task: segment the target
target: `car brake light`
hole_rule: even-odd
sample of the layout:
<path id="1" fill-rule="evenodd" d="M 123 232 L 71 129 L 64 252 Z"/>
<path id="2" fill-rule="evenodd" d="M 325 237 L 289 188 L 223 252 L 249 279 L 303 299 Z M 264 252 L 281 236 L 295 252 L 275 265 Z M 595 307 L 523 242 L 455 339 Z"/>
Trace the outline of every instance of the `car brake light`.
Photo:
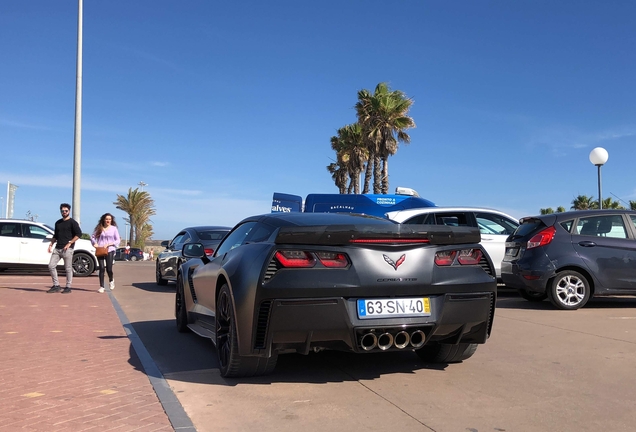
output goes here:
<path id="1" fill-rule="evenodd" d="M 555 226 L 551 226 L 541 231 L 532 237 L 527 243 L 527 249 L 530 249 L 547 245 L 552 241 L 556 232 Z"/>
<path id="2" fill-rule="evenodd" d="M 214 249 L 210 248 L 204 248 L 204 250 L 205 254 L 209 256 L 213 255 L 214 251 Z"/>
<path id="3" fill-rule="evenodd" d="M 419 238 L 403 238 L 399 239 L 389 238 L 384 239 L 382 238 L 374 239 L 368 238 L 370 239 L 351 239 L 350 243 L 380 244 L 400 244 L 429 243 L 429 239 Z"/>
<path id="4" fill-rule="evenodd" d="M 459 251 L 458 262 L 463 265 L 474 265 L 479 264 L 480 260 L 481 260 L 482 254 L 481 250 L 477 249 L 468 249 Z"/>
<path id="5" fill-rule="evenodd" d="M 325 267 L 334 268 L 343 268 L 348 266 L 348 260 L 346 255 L 342 253 L 328 252 L 316 252 L 316 255 L 320 261 Z"/>
<path id="6" fill-rule="evenodd" d="M 275 255 L 276 258 L 283 267 L 292 268 L 310 268 L 314 266 L 316 262 L 315 258 L 310 254 L 306 252 L 302 251 L 290 250 L 284 250 L 280 251 L 277 251 Z"/>
<path id="7" fill-rule="evenodd" d="M 441 252 L 437 252 L 435 255 L 435 264 L 439 266 L 449 266 L 454 262 L 457 252 L 455 251 L 443 251 Z"/>

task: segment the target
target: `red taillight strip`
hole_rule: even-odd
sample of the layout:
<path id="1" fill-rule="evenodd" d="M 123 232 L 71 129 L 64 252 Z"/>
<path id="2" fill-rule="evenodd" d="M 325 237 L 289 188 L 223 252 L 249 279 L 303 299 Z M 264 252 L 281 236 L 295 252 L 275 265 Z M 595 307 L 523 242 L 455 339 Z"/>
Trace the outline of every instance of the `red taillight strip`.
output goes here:
<path id="1" fill-rule="evenodd" d="M 429 239 L 423 239 L 417 238 L 419 239 L 354 239 L 350 240 L 350 243 L 355 243 L 378 244 L 386 244 L 407 243 L 411 244 L 414 243 L 429 243 Z"/>

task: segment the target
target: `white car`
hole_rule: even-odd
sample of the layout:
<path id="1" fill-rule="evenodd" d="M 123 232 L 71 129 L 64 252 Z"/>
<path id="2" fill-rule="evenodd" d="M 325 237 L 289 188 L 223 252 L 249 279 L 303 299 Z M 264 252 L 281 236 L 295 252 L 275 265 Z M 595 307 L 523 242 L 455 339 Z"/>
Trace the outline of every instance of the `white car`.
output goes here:
<path id="1" fill-rule="evenodd" d="M 54 229 L 42 223 L 27 220 L 9 219 L 0 219 L 0 270 L 10 267 L 20 267 L 36 265 L 48 265 L 51 255 L 47 250 L 53 235 Z M 90 276 L 97 267 L 97 260 L 95 256 L 95 250 L 89 240 L 78 239 L 74 245 L 73 266 L 73 275 L 79 277 Z M 59 265 L 63 267 L 63 260 L 60 260 Z"/>
<path id="2" fill-rule="evenodd" d="M 400 223 L 411 224 L 426 224 L 460 226 L 478 227 L 481 234 L 481 243 L 493 262 L 498 280 L 501 281 L 501 265 L 505 252 L 505 243 L 508 235 L 512 234 L 519 225 L 519 221 L 511 216 L 497 210 L 484 208 L 468 207 L 427 207 L 421 208 L 397 211 L 386 213 L 387 218 Z"/>

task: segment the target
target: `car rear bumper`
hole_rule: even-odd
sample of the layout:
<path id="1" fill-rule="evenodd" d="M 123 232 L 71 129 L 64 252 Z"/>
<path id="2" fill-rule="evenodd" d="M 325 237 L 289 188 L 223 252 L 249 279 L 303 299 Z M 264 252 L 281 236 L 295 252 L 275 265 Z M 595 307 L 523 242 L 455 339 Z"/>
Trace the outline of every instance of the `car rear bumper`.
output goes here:
<path id="1" fill-rule="evenodd" d="M 418 348 L 428 341 L 442 341 L 446 343 L 485 343 L 491 331 L 495 307 L 496 295 L 494 291 L 463 293 L 451 293 L 429 296 L 432 315 L 424 317 L 400 317 L 368 319 L 359 319 L 357 311 L 357 299 L 337 297 L 324 298 L 280 299 L 263 301 L 258 309 L 251 355 L 271 355 L 271 351 L 308 353 L 312 350 L 331 349 L 358 352 L 372 352 Z"/>
<path id="2" fill-rule="evenodd" d="M 546 292 L 548 280 L 554 276 L 554 269 L 552 264 L 544 265 L 540 268 L 534 264 L 532 269 L 525 268 L 517 262 L 508 262 L 504 261 L 502 264 L 502 279 L 504 284 L 509 288 L 522 289 L 534 292 L 542 293 Z"/>

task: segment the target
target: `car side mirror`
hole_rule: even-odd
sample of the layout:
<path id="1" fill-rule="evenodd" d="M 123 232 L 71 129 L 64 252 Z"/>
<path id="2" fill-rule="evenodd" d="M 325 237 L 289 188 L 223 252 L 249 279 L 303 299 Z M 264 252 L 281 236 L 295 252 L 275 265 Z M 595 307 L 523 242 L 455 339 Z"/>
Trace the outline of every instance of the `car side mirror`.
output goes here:
<path id="1" fill-rule="evenodd" d="M 182 249 L 182 253 L 183 257 L 190 258 L 202 258 L 207 257 L 204 247 L 201 243 L 186 243 Z"/>

